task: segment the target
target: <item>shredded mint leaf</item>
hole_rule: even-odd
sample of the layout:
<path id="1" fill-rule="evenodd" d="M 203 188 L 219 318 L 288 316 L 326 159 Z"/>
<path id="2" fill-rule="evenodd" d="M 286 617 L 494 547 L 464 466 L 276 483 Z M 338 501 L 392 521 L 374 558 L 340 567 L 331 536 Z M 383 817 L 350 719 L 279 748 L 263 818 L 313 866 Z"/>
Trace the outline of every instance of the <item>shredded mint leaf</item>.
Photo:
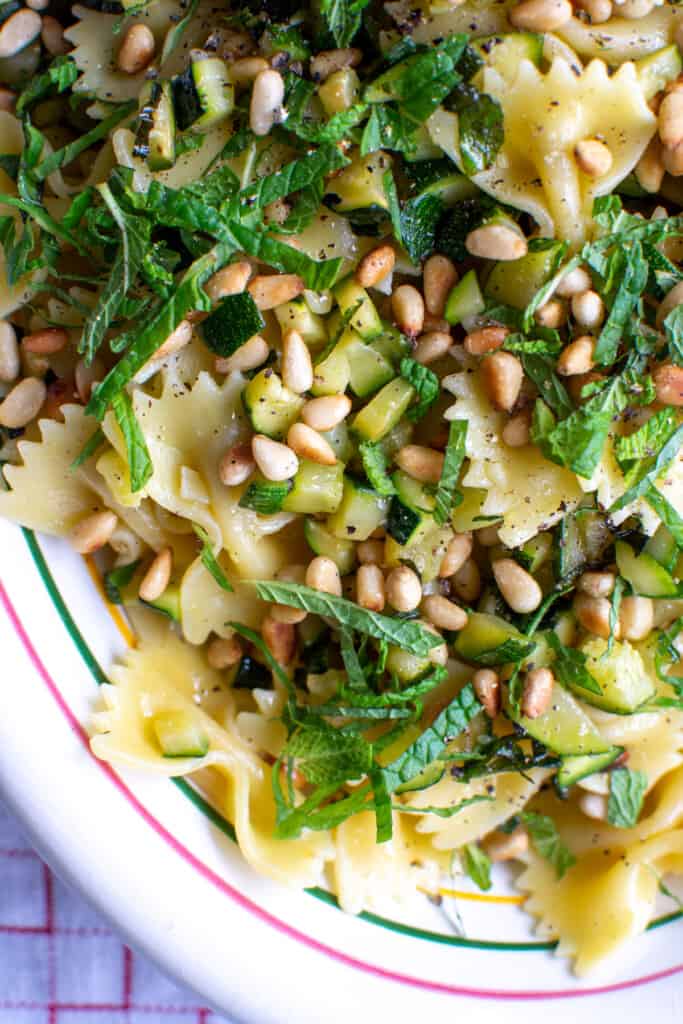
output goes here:
<path id="1" fill-rule="evenodd" d="M 470 176 L 487 169 L 492 165 L 504 141 L 503 113 L 500 105 L 496 99 L 475 89 L 471 84 L 460 86 L 454 97 L 454 108 L 458 114 L 459 146 L 463 169 Z"/>
<path id="2" fill-rule="evenodd" d="M 417 128 L 414 121 L 403 113 L 399 107 L 392 103 L 373 105 L 361 138 L 360 149 L 362 157 L 381 149 L 386 149 L 410 155 L 416 150 L 415 136 Z"/>
<path id="3" fill-rule="evenodd" d="M 411 384 L 417 394 L 417 403 L 408 410 L 407 417 L 414 421 L 421 419 L 438 397 L 440 390 L 440 382 L 436 374 L 428 367 L 408 357 L 404 357 L 401 361 L 399 367 L 400 375 Z"/>
<path id="4" fill-rule="evenodd" d="M 356 779 L 370 772 L 372 765 L 372 745 L 356 733 L 344 731 L 329 724 L 322 719 L 313 719 L 296 729 L 287 742 L 284 753 L 288 757 L 296 759 L 297 766 L 312 785 L 322 785 L 336 782 L 340 785 L 348 779 Z"/>
<path id="5" fill-rule="evenodd" d="M 384 174 L 382 179 L 384 192 L 387 199 L 390 218 L 394 235 L 399 244 L 403 244 L 402 237 L 401 214 L 401 209 L 398 197 L 395 181 L 391 170 L 387 170 Z"/>
<path id="6" fill-rule="evenodd" d="M 181 19 L 171 26 L 166 35 L 161 55 L 158 63 L 162 65 L 178 47 L 181 41 L 185 31 L 194 17 L 198 7 L 199 0 L 189 0 L 184 15 Z"/>
<path id="7" fill-rule="evenodd" d="M 437 227 L 440 221 L 444 208 L 442 201 L 437 195 L 428 193 L 406 201 L 401 208 L 400 217 L 400 239 L 412 262 L 417 265 L 434 251 Z"/>
<path id="8" fill-rule="evenodd" d="M 482 891 L 488 891 L 492 888 L 491 875 L 491 860 L 483 849 L 475 843 L 469 843 L 463 847 L 461 854 L 462 864 L 466 874 Z"/>
<path id="9" fill-rule="evenodd" d="M 563 418 L 570 415 L 573 411 L 574 407 L 564 386 L 555 371 L 554 360 L 549 356 L 541 353 L 521 352 L 521 359 L 525 373 L 537 386 L 540 396 L 559 418 Z"/>
<path id="10" fill-rule="evenodd" d="M 416 814 L 432 814 L 441 818 L 449 818 L 454 816 L 471 806 L 483 802 L 492 802 L 494 798 L 490 796 L 482 795 L 476 795 L 452 805 L 444 807 L 432 806 L 411 806 L 399 803 L 393 805 L 393 809 L 403 813 Z"/>
<path id="11" fill-rule="evenodd" d="M 116 394 L 112 400 L 112 408 L 125 442 L 130 476 L 130 486 L 133 494 L 142 489 L 153 473 L 153 466 L 142 430 L 135 416 L 131 400 L 127 392 L 122 390 Z"/>
<path id="12" fill-rule="evenodd" d="M 378 844 L 391 840 L 393 831 L 392 812 L 392 806 L 384 775 L 381 769 L 375 768 L 370 772 L 370 781 L 373 789 L 376 819 L 376 840 Z"/>
<path id="13" fill-rule="evenodd" d="M 68 164 L 90 147 L 101 139 L 107 138 L 112 130 L 121 122 L 130 117 L 137 107 L 137 102 L 120 104 L 108 117 L 97 123 L 95 127 L 72 142 L 46 156 L 34 169 L 35 178 L 39 181 L 43 181 L 51 174 L 63 165 Z"/>
<path id="14" fill-rule="evenodd" d="M 596 342 L 594 353 L 595 362 L 604 366 L 610 366 L 615 360 L 626 324 L 638 306 L 643 292 L 647 284 L 649 272 L 648 265 L 639 242 L 635 241 L 627 250 L 620 248 L 616 250 L 619 261 L 619 283 L 611 305 L 610 311 Z"/>
<path id="15" fill-rule="evenodd" d="M 388 472 L 388 465 L 386 456 L 382 447 L 378 442 L 362 441 L 358 448 L 365 474 L 375 491 L 382 496 L 392 496 L 395 492 L 395 488 Z"/>
<path id="16" fill-rule="evenodd" d="M 659 490 L 656 486 L 651 485 L 644 494 L 645 499 L 651 506 L 660 518 L 663 524 L 669 529 L 678 547 L 683 550 L 683 518 L 669 501 Z"/>
<path id="17" fill-rule="evenodd" d="M 576 863 L 576 858 L 563 842 L 552 819 L 548 816 L 532 812 L 523 812 L 520 817 L 527 829 L 532 845 L 538 854 L 550 862 L 555 869 L 558 879 L 562 878 L 570 867 Z"/>
<path id="18" fill-rule="evenodd" d="M 679 366 L 683 365 L 683 303 L 673 309 L 664 320 L 663 324 L 666 335 L 669 357 L 674 364 Z"/>
<path id="19" fill-rule="evenodd" d="M 201 542 L 202 546 L 200 557 L 203 564 L 216 582 L 224 591 L 233 592 L 234 589 L 219 563 L 213 551 L 209 537 L 205 530 L 197 524 L 193 524 L 194 531 Z"/>
<path id="20" fill-rule="evenodd" d="M 448 521 L 452 510 L 455 504 L 456 489 L 466 452 L 467 421 L 454 420 L 450 422 L 448 440 L 444 455 L 444 462 L 439 482 L 437 486 L 433 516 L 436 522 L 442 525 Z"/>
<path id="21" fill-rule="evenodd" d="M 610 774 L 610 791 L 608 799 L 607 821 L 615 827 L 627 829 L 634 827 L 639 819 L 648 783 L 647 777 L 643 772 L 635 771 L 622 767 L 613 770 Z"/>
<path id="22" fill-rule="evenodd" d="M 632 434 L 615 438 L 614 446 L 616 458 L 625 476 L 638 479 L 640 475 L 639 468 L 644 463 L 649 464 L 675 432 L 677 425 L 677 417 L 673 408 L 667 407 L 657 412 Z"/>
<path id="23" fill-rule="evenodd" d="M 363 10 L 369 5 L 370 0 L 320 0 L 319 6 L 321 14 L 329 31 L 333 37 L 337 47 L 347 47 L 351 42 L 361 27 Z"/>
<path id="24" fill-rule="evenodd" d="M 60 93 L 71 87 L 77 80 L 80 73 L 75 63 L 70 57 L 58 56 L 52 62 L 46 71 L 39 75 L 33 77 L 26 88 L 21 93 L 17 101 L 16 110 L 17 116 L 21 117 L 30 106 L 53 91 Z"/>
<path id="25" fill-rule="evenodd" d="M 405 61 L 405 71 L 391 82 L 392 95 L 398 102 L 403 113 L 410 118 L 418 125 L 422 125 L 462 79 L 457 66 L 465 51 L 468 39 L 467 34 L 454 34 L 428 50 L 417 54 Z"/>
<path id="26" fill-rule="evenodd" d="M 104 444 L 106 439 L 102 430 L 98 426 L 74 460 L 71 464 L 70 469 L 75 470 L 93 456 L 98 449 Z"/>
<path id="27" fill-rule="evenodd" d="M 553 665 L 553 671 L 561 684 L 570 688 L 577 686 L 589 692 L 601 695 L 603 690 L 600 685 L 591 674 L 586 667 L 587 656 L 580 650 L 563 645 L 555 633 L 551 629 L 547 634 L 548 641 L 556 655 Z"/>
<path id="28" fill-rule="evenodd" d="M 683 442 L 683 423 L 669 437 L 657 452 L 656 457 L 645 459 L 646 470 L 641 477 L 640 472 L 643 467 L 643 462 L 639 462 L 636 482 L 631 485 L 623 495 L 610 506 L 609 513 L 613 514 L 647 493 L 657 480 L 668 468 L 679 453 Z M 666 429 L 669 422 L 665 418 L 661 418 L 652 430 Z M 629 474 L 631 480 L 636 473 L 630 469 Z M 644 445 L 648 444 L 645 438 Z"/>

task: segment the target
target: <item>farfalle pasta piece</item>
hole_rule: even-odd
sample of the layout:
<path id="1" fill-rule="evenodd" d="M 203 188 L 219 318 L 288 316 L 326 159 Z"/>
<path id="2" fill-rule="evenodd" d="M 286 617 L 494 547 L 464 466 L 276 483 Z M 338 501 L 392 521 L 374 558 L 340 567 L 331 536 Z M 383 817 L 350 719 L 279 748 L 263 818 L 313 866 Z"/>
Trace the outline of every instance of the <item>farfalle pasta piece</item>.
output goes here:
<path id="1" fill-rule="evenodd" d="M 511 83 L 490 67 L 483 70 L 483 89 L 500 103 L 504 114 L 505 140 L 491 168 L 472 176 L 476 184 L 495 198 L 525 211 L 534 217 L 543 235 L 566 238 L 578 245 L 589 231 L 594 198 L 609 193 L 633 169 L 654 134 L 657 119 L 647 105 L 633 65 L 624 63 L 612 76 L 603 62 L 595 60 L 577 76 L 565 59 L 557 58 L 545 75 L 526 59 L 520 62 L 517 75 Z M 597 180 L 580 172 L 573 150 L 579 141 L 598 136 L 606 143 L 613 157 L 609 172 Z M 457 115 L 440 109 L 427 122 L 432 140 L 460 164 Z"/>
<path id="2" fill-rule="evenodd" d="M 662 3 L 645 16 L 634 19 L 619 17 L 619 7 L 615 4 L 614 15 L 606 23 L 594 24 L 574 17 L 557 30 L 557 34 L 581 56 L 588 59 L 598 58 L 612 65 L 642 58 L 668 45 L 674 39 L 676 28 L 682 17 L 674 5 Z"/>
<path id="3" fill-rule="evenodd" d="M 184 573 L 180 586 L 181 617 L 183 633 L 186 639 L 193 644 L 203 643 L 212 632 L 225 637 L 230 636 L 233 631 L 229 625 L 232 620 L 258 630 L 266 612 L 266 607 L 255 595 L 254 588 L 234 581 L 234 592 L 228 592 L 219 586 L 198 557 Z"/>

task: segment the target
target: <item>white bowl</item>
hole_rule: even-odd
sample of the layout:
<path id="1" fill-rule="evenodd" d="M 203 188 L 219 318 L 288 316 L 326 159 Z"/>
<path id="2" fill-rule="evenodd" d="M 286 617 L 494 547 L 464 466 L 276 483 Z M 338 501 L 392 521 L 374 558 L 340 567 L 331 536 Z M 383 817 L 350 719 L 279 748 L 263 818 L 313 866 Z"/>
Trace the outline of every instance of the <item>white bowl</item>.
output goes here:
<path id="1" fill-rule="evenodd" d="M 603 1021 L 640 1022 L 656 1007 L 658 1024 L 683 1020 L 683 919 L 673 914 L 636 940 L 612 973 L 577 981 L 567 965 L 534 937 L 531 920 L 514 904 L 518 898 L 501 888 L 492 899 L 473 890 L 445 900 L 441 909 L 429 904 L 413 919 L 345 915 L 324 893 L 291 891 L 256 876 L 243 862 L 226 826 L 187 785 L 112 769 L 91 756 L 85 730 L 105 668 L 126 643 L 83 562 L 61 543 L 0 522 L 0 791 L 27 828 L 40 853 L 124 933 L 126 939 L 218 1009 L 239 1020 L 268 1024 L 387 1019 L 414 1023 L 416 1019 L 455 1020 L 464 1014 L 468 1024 L 506 1019 L 547 1024 L 550 999 L 554 1024 L 576 1020 L 578 1012 Z M 459 937 L 450 923 L 457 908 L 467 937 Z"/>

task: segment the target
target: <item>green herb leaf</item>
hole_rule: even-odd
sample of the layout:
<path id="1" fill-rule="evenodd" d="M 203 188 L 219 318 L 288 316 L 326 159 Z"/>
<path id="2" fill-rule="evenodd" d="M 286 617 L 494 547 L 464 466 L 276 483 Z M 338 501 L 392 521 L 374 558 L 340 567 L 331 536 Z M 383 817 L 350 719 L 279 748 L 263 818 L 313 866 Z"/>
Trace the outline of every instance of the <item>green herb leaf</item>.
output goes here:
<path id="1" fill-rule="evenodd" d="M 464 53 L 468 38 L 466 34 L 453 34 L 432 48 L 408 59 L 405 63 L 405 70 L 391 82 L 392 91 L 404 114 L 410 117 L 418 125 L 422 125 L 462 79 L 457 66 Z"/>
<path id="2" fill-rule="evenodd" d="M 362 133 L 360 148 L 362 157 L 382 149 L 387 149 L 411 155 L 416 148 L 415 134 L 418 128 L 414 121 L 405 115 L 399 107 L 392 103 L 372 105 L 369 118 Z"/>
<path id="3" fill-rule="evenodd" d="M 448 521 L 454 504 L 454 499 L 459 478 L 466 451 L 467 421 L 454 420 L 450 422 L 448 440 L 444 455 L 444 461 L 440 478 L 437 486 L 433 516 L 436 522 L 442 525 Z"/>
<path id="4" fill-rule="evenodd" d="M 461 852 L 462 863 L 466 874 L 482 891 L 488 891 L 492 888 L 491 875 L 491 860 L 483 849 L 475 843 L 469 843 L 464 846 Z"/>
<path id="5" fill-rule="evenodd" d="M 612 515 L 649 491 L 659 477 L 666 471 L 678 454 L 683 444 L 683 423 L 668 438 L 656 452 L 656 457 L 651 457 L 639 462 L 636 468 L 629 469 L 629 479 L 637 474 L 637 481 L 630 486 L 623 495 L 614 502 L 608 511 Z M 656 414 L 659 418 L 652 430 L 660 432 L 662 437 L 667 428 L 675 425 L 675 420 Z M 641 445 L 643 450 L 647 450 L 648 440 L 648 434 L 646 430 L 638 441 L 633 445 Z"/>
<path id="6" fill-rule="evenodd" d="M 500 105 L 496 99 L 475 89 L 472 85 L 468 84 L 460 87 L 455 96 L 454 108 L 458 114 L 459 146 L 463 169 L 467 175 L 472 175 L 491 167 L 504 141 L 503 113 Z"/>
<path id="7" fill-rule="evenodd" d="M 183 17 L 170 27 L 165 37 L 161 55 L 159 59 L 159 64 L 163 65 L 180 44 L 185 31 L 194 17 L 198 7 L 199 0 L 189 0 Z"/>
<path id="8" fill-rule="evenodd" d="M 320 0 L 320 11 L 328 29 L 338 47 L 347 47 L 361 27 L 363 10 L 368 6 L 370 0 Z"/>
<path id="9" fill-rule="evenodd" d="M 226 215 L 229 219 L 237 219 L 255 226 L 261 222 L 263 209 L 270 203 L 306 188 L 331 173 L 348 165 L 349 161 L 336 145 L 326 144 L 301 159 L 290 162 L 275 173 L 267 175 L 239 192 L 227 205 Z"/>
<path id="10" fill-rule="evenodd" d="M 382 179 L 384 192 L 388 202 L 388 207 L 394 236 L 399 244 L 403 244 L 402 236 L 401 211 L 395 182 L 391 170 L 387 170 L 384 174 Z"/>
<path id="11" fill-rule="evenodd" d="M 142 489 L 153 473 L 154 469 L 144 436 L 133 410 L 132 402 L 127 392 L 121 390 L 112 399 L 112 408 L 126 445 L 131 491 L 135 493 Z"/>
<path id="12" fill-rule="evenodd" d="M 17 116 L 21 117 L 30 106 L 53 91 L 60 93 L 68 89 L 76 82 L 80 73 L 75 63 L 70 57 L 58 56 L 52 62 L 46 71 L 32 78 L 17 100 L 16 110 Z"/>
<path id="13" fill-rule="evenodd" d="M 464 799 L 456 804 L 445 807 L 429 806 L 411 806 L 398 803 L 393 805 L 394 810 L 404 813 L 425 815 L 423 814 L 431 814 L 443 818 L 451 818 L 471 806 L 483 802 L 492 802 L 494 798 L 490 796 L 482 795 L 477 795 Z"/>
<path id="14" fill-rule="evenodd" d="M 555 674 L 561 684 L 570 688 L 577 686 L 589 692 L 602 695 L 602 688 L 586 667 L 587 656 L 580 650 L 563 645 L 555 633 L 551 629 L 546 635 L 550 645 L 555 652 L 556 657 L 552 667 Z"/>
<path id="15" fill-rule="evenodd" d="M 540 396 L 559 418 L 563 418 L 570 415 L 573 411 L 574 407 L 565 388 L 554 369 L 554 361 L 550 356 L 538 353 L 525 352 L 521 354 L 522 365 L 526 374 L 537 386 Z"/>
<path id="16" fill-rule="evenodd" d="M 391 840 L 393 831 L 392 812 L 392 806 L 384 775 L 380 768 L 374 768 L 370 774 L 370 781 L 373 789 L 376 819 L 376 842 L 379 844 Z"/>
<path id="17" fill-rule="evenodd" d="M 296 729 L 287 742 L 284 756 L 296 759 L 298 767 L 312 785 L 322 785 L 335 782 L 341 785 L 345 780 L 356 779 L 370 772 L 372 765 L 372 746 L 361 736 L 352 732 L 347 732 L 330 725 L 322 719 L 313 719 Z"/>
<path id="18" fill-rule="evenodd" d="M 610 366 L 616 358 L 626 323 L 632 315 L 647 284 L 649 271 L 647 262 L 644 257 L 641 245 L 636 241 L 626 250 L 618 249 L 620 279 L 608 317 L 603 326 L 595 346 L 594 355 L 595 362 L 601 365 Z"/>
<path id="19" fill-rule="evenodd" d="M 648 783 L 647 777 L 643 772 L 630 770 L 624 767 L 615 769 L 610 774 L 610 791 L 608 800 L 607 819 L 614 827 L 628 829 L 634 827 L 639 819 Z"/>
<path id="20" fill-rule="evenodd" d="M 79 155 L 101 139 L 107 138 L 112 130 L 124 120 L 131 117 L 138 104 L 134 101 L 119 105 L 108 117 L 99 122 L 95 127 L 72 142 L 46 156 L 34 169 L 34 175 L 38 181 L 43 181 L 57 169 L 75 160 Z"/>
<path id="21" fill-rule="evenodd" d="M 422 418 L 439 396 L 440 388 L 439 378 L 430 368 L 410 358 L 406 357 L 401 360 L 399 367 L 400 375 L 411 384 L 417 394 L 417 403 L 409 409 L 407 415 L 411 420 L 416 421 Z"/>
<path id="22" fill-rule="evenodd" d="M 102 430 L 98 426 L 69 467 L 71 470 L 75 470 L 93 456 L 98 449 L 105 443 L 106 439 Z"/>
<path id="23" fill-rule="evenodd" d="M 364 441 L 359 444 L 358 450 L 366 477 L 376 492 L 383 496 L 392 496 L 395 492 L 395 487 L 388 473 L 388 465 L 386 456 L 382 447 L 378 442 Z"/>
<path id="24" fill-rule="evenodd" d="M 412 262 L 417 265 L 434 251 L 437 226 L 441 218 L 444 208 L 442 201 L 436 194 L 426 194 L 409 200 L 403 204 L 400 215 L 401 240 Z"/>
<path id="25" fill-rule="evenodd" d="M 562 840 L 552 819 L 548 816 L 532 812 L 523 812 L 520 817 L 527 829 L 533 847 L 537 853 L 552 864 L 556 871 L 558 879 L 562 878 L 568 869 L 576 863 L 576 859 Z"/>
<path id="26" fill-rule="evenodd" d="M 683 518 L 669 501 L 659 490 L 656 486 L 653 485 L 648 488 L 644 495 L 645 499 L 659 516 L 661 520 L 669 530 L 673 536 L 677 546 L 683 550 Z"/>
<path id="27" fill-rule="evenodd" d="M 219 563 L 216 556 L 213 551 L 210 539 L 205 530 L 197 524 L 193 522 L 193 529 L 202 544 L 202 548 L 200 554 L 201 561 L 216 582 L 224 591 L 233 592 L 234 589 Z"/>
<path id="28" fill-rule="evenodd" d="M 669 356 L 671 360 L 674 364 L 679 366 L 683 365 L 683 303 L 673 309 L 667 316 L 663 322 L 663 326 L 666 334 Z"/>
<path id="29" fill-rule="evenodd" d="M 123 603 L 123 598 L 120 590 L 130 583 L 140 563 L 139 559 L 131 563 L 113 569 L 104 574 L 103 581 L 105 593 L 108 601 L 112 604 L 118 605 Z"/>

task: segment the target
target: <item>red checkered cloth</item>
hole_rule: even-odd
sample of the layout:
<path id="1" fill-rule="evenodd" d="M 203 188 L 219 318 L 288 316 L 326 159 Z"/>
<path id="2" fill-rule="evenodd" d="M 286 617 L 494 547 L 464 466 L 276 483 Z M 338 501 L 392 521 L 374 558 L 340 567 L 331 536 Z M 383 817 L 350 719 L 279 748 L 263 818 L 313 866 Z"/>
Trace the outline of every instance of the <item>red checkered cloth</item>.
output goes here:
<path id="1" fill-rule="evenodd" d="M 127 948 L 102 918 L 52 874 L 25 839 L 15 822 L 0 802 L 0 1024 L 224 1024 L 227 1020 L 198 1005 L 195 998 L 175 985 L 147 961 Z"/>

